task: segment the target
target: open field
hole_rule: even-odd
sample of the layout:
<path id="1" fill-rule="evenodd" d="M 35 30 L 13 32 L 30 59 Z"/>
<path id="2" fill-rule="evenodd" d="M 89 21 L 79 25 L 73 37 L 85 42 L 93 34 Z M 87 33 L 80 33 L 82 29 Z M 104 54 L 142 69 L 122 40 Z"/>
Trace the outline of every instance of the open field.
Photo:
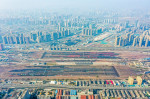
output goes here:
<path id="1" fill-rule="evenodd" d="M 32 78 L 49 79 L 124 79 L 131 75 L 135 75 L 135 73 L 129 67 L 115 66 L 89 66 L 81 65 L 71 66 L 66 65 L 62 66 L 24 66 L 19 68 L 15 67 L 8 70 L 4 69 L 7 72 L 3 72 L 2 74 L 4 78 L 15 78 L 19 79 L 26 78 Z"/>
<path id="2" fill-rule="evenodd" d="M 113 67 L 109 66 L 105 67 L 94 66 L 96 67 L 88 66 L 35 66 L 33 67 L 28 67 L 27 69 L 15 70 L 9 71 L 13 74 L 11 75 L 26 76 L 57 76 L 62 75 L 66 76 L 70 75 L 75 76 L 81 76 L 79 75 L 84 76 L 82 75 L 87 76 L 112 76 L 119 77 L 119 76 L 114 67 L 112 66 Z"/>
<path id="3" fill-rule="evenodd" d="M 133 51 L 113 51 L 109 52 L 105 51 L 84 51 L 86 52 L 80 51 L 47 51 L 39 52 L 37 51 L 33 53 L 32 54 L 25 54 L 27 60 L 17 63 L 18 62 L 12 64 L 10 61 L 9 66 L 5 65 L 6 66 L 0 66 L 1 68 L 0 72 L 0 76 L 6 78 L 16 78 L 20 79 L 25 78 L 30 78 L 51 79 L 125 79 L 129 77 L 130 76 L 136 75 L 137 71 L 132 69 L 125 63 L 131 60 L 137 60 L 141 58 L 145 58 L 150 56 L 147 52 Z M 28 55 L 31 57 L 29 58 L 28 59 Z M 42 63 L 46 63 L 45 65 Z"/>
<path id="4" fill-rule="evenodd" d="M 92 59 L 90 58 L 95 59 L 105 59 L 103 58 L 107 59 L 111 59 L 109 58 L 114 59 L 118 59 L 120 58 L 116 56 L 119 55 L 113 52 L 45 52 L 41 58 L 43 59 L 48 58 L 79 58 Z"/>

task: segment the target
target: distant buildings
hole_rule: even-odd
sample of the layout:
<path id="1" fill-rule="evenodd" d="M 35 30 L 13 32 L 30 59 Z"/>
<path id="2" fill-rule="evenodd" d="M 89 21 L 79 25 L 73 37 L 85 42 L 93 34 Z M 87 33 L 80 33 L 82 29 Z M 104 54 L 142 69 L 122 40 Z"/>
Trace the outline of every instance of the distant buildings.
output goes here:
<path id="1" fill-rule="evenodd" d="M 23 34 L 20 34 L 16 35 L 9 35 L 11 36 L 7 35 L 6 35 L 2 37 L 3 39 L 3 44 L 29 44 L 30 42 L 30 38 L 29 37 L 25 37 Z"/>
<path id="2" fill-rule="evenodd" d="M 136 79 L 137 81 L 137 85 L 142 85 L 143 79 L 139 76 L 138 75 Z"/>
<path id="3" fill-rule="evenodd" d="M 20 90 L 14 89 L 15 90 L 11 89 L 6 89 L 9 90 L 5 92 L 4 90 L 3 92 L 3 96 L 4 94 L 3 99 L 30 99 L 31 94 L 30 94 L 28 89 L 24 89 Z M 0 93 L 0 98 L 2 99 L 1 95 Z M 1 94 L 1 89 L 0 92 Z"/>
<path id="4" fill-rule="evenodd" d="M 134 33 L 129 34 L 131 33 L 127 33 L 125 37 L 119 36 L 116 37 L 115 41 L 115 45 L 118 46 L 132 46 L 136 47 L 134 46 L 141 47 L 149 47 L 150 45 L 150 31 L 145 31 L 142 35 L 138 36 L 135 36 Z"/>
<path id="5" fill-rule="evenodd" d="M 4 50 L 4 48 L 3 44 L 0 44 L 0 51 Z"/>
<path id="6" fill-rule="evenodd" d="M 99 34 L 102 33 L 103 33 L 104 29 L 103 28 L 97 29 L 87 28 L 83 28 L 82 31 L 82 35 L 90 36 L 94 36 Z"/>
<path id="7" fill-rule="evenodd" d="M 62 50 L 62 47 L 60 46 L 50 46 L 50 48 L 48 49 L 53 50 Z"/>
<path id="8" fill-rule="evenodd" d="M 143 79 L 139 76 L 137 76 L 136 79 L 136 84 L 138 85 L 142 85 Z M 134 79 L 133 77 L 129 76 L 128 81 L 129 85 L 133 85 L 135 80 Z"/>
<path id="9" fill-rule="evenodd" d="M 69 29 L 65 29 L 59 32 L 47 33 L 37 32 L 39 33 L 32 33 L 26 36 L 22 34 L 14 35 L 4 35 L 2 38 L 3 44 L 24 44 L 39 43 L 48 42 L 52 40 L 56 40 L 62 38 L 67 37 L 72 35 L 70 30 Z"/>
<path id="10" fill-rule="evenodd" d="M 19 99 L 29 99 L 30 97 L 30 95 L 28 89 L 25 89 L 22 93 L 18 98 Z"/>
<path id="11" fill-rule="evenodd" d="M 133 85 L 134 82 L 134 78 L 130 76 L 129 75 L 128 82 L 130 85 Z"/>

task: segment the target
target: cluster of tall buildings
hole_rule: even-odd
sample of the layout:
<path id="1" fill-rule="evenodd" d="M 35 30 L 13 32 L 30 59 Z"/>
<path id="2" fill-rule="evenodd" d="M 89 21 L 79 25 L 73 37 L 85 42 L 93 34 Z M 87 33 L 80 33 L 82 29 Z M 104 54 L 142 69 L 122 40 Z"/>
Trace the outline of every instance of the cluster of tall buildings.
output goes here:
<path id="1" fill-rule="evenodd" d="M 19 34 L 17 35 L 6 35 L 2 37 L 4 45 L 5 44 L 29 44 L 30 42 L 30 38 L 29 37 L 25 37 L 23 34 Z"/>
<path id="2" fill-rule="evenodd" d="M 103 32 L 105 30 L 103 28 L 97 29 L 87 28 L 83 28 L 82 31 L 82 35 L 90 36 L 94 36 L 99 34 Z"/>
<path id="3" fill-rule="evenodd" d="M 3 44 L 0 44 L 0 51 L 4 50 L 4 48 Z"/>
<path id="4" fill-rule="evenodd" d="M 104 23 L 109 24 L 115 24 L 117 20 L 115 19 L 104 19 Z"/>
<path id="5" fill-rule="evenodd" d="M 48 42 L 52 40 L 56 40 L 60 38 L 66 37 L 71 35 L 71 33 L 69 29 L 65 29 L 59 32 L 47 33 L 37 32 L 39 33 L 31 33 L 30 35 L 26 36 L 24 34 L 10 35 L 6 35 L 2 37 L 3 39 L 3 43 L 6 44 L 24 44 L 37 43 Z"/>
<path id="6" fill-rule="evenodd" d="M 145 31 L 144 33 L 139 36 L 137 36 L 133 33 L 129 34 L 131 33 L 127 33 L 125 37 L 119 36 L 116 37 L 115 44 L 117 46 L 129 46 L 144 47 L 150 47 L 150 31 Z"/>

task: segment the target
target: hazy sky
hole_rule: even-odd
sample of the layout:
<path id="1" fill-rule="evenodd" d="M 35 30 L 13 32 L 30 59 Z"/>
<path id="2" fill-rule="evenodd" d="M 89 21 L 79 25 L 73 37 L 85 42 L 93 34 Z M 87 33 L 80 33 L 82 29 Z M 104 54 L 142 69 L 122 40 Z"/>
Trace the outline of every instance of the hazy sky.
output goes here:
<path id="1" fill-rule="evenodd" d="M 0 0 L 0 9 L 38 9 L 36 8 L 40 9 L 47 8 L 51 9 L 56 8 L 60 9 L 63 8 L 72 8 L 87 9 L 87 8 L 89 9 L 102 8 L 100 9 L 105 8 L 115 8 L 117 9 L 124 8 L 122 9 L 127 8 L 134 9 L 139 8 L 137 9 L 142 8 L 146 9 L 148 8 L 149 10 L 150 6 L 149 7 L 150 3 L 150 0 Z"/>

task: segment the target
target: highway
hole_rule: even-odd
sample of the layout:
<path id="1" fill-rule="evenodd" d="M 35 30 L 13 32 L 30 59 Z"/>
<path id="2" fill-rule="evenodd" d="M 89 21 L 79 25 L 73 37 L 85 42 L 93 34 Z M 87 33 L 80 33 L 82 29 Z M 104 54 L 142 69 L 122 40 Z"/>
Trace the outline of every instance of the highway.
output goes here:
<path id="1" fill-rule="evenodd" d="M 113 86 L 99 85 L 84 86 L 78 86 L 64 85 L 57 85 L 43 84 L 0 84 L 0 88 L 14 88 L 18 89 L 29 88 L 42 88 L 42 89 L 46 88 L 50 88 L 59 89 L 57 88 L 62 89 L 115 89 L 120 90 L 118 89 L 124 90 L 128 90 L 128 89 L 132 90 L 130 89 L 135 90 L 150 90 L 150 87 L 127 87 L 117 86 Z"/>

